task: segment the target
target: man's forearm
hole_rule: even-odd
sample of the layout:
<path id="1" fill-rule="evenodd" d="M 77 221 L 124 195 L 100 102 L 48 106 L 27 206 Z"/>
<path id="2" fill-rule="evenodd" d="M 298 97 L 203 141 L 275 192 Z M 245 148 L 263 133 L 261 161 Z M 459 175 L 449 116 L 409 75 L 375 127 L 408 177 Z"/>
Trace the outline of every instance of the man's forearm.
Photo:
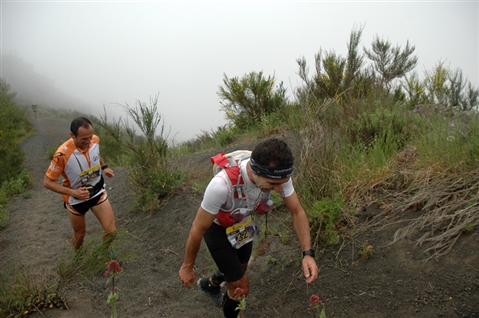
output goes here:
<path id="1" fill-rule="evenodd" d="M 46 188 L 57 193 L 61 194 L 70 195 L 71 197 L 72 193 L 72 189 L 66 187 L 47 177 L 44 178 L 44 183 L 43 183 Z"/>
<path id="2" fill-rule="evenodd" d="M 311 239 L 309 223 L 306 215 L 304 211 L 303 213 L 296 213 L 292 215 L 292 219 L 294 228 L 298 239 L 300 243 L 302 250 L 303 251 L 311 249 Z"/>
<path id="3" fill-rule="evenodd" d="M 184 258 L 183 262 L 183 266 L 192 268 L 195 262 L 196 257 L 198 253 L 201 244 L 202 236 L 202 235 L 198 233 L 198 232 L 193 225 L 190 231 L 186 246 Z"/>

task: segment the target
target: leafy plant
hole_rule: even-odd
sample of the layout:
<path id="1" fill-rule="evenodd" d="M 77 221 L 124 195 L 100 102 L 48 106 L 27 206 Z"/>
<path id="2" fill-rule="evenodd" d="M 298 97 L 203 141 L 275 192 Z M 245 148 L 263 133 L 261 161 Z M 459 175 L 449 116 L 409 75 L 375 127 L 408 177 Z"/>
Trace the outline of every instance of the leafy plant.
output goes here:
<path id="1" fill-rule="evenodd" d="M 311 232 L 317 233 L 314 241 L 316 246 L 320 241 L 328 244 L 335 244 L 339 242 L 340 238 L 338 230 L 343 219 L 343 215 L 342 210 L 344 203 L 342 198 L 338 197 L 334 198 L 325 198 L 314 203 L 312 209 L 308 211 L 308 215 L 311 221 Z"/>
<path id="2" fill-rule="evenodd" d="M 267 261 L 266 259 L 267 264 L 276 265 L 278 262 L 278 260 L 270 255 L 267 255 Z"/>
<path id="3" fill-rule="evenodd" d="M 17 106 L 13 100 L 16 95 L 16 92 L 10 92 L 10 85 L 2 78 L 0 81 L 0 101 L 1 105 L 0 110 L 0 184 L 15 177 L 22 169 L 24 154 L 18 145 L 19 137 L 23 137 L 27 132 L 33 130 L 33 126 L 27 117 L 26 113 Z"/>
<path id="4" fill-rule="evenodd" d="M 26 191 L 28 192 L 23 192 L 22 194 L 22 198 L 25 199 L 30 199 L 32 196 L 32 192 L 30 192 Z"/>
<path id="5" fill-rule="evenodd" d="M 51 147 L 49 148 L 48 148 L 46 153 L 46 157 L 48 160 L 52 160 L 52 159 L 58 148 L 59 147 Z"/>
<path id="6" fill-rule="evenodd" d="M 168 146 L 164 130 L 164 125 L 160 125 L 162 117 L 158 112 L 158 94 L 155 97 L 150 99 L 149 105 L 138 100 L 134 108 L 127 104 L 124 107 L 128 115 L 136 124 L 142 132 L 142 136 L 138 136 L 133 128 L 125 122 L 120 119 L 112 123 L 108 122 L 106 112 L 100 119 L 98 123 L 109 136 L 117 141 L 118 145 L 124 149 L 128 155 L 125 159 L 125 163 L 130 167 L 129 172 L 132 190 L 135 196 L 137 207 L 144 211 L 153 212 L 158 209 L 160 200 L 183 185 L 186 180 L 186 172 L 176 169 L 169 169 L 167 163 L 168 153 Z"/>
<path id="7" fill-rule="evenodd" d="M 464 225 L 462 229 L 462 231 L 464 234 L 468 234 L 472 232 L 473 230 L 474 232 L 475 226 L 473 224 L 469 224 L 469 223 L 465 225 Z"/>
<path id="8" fill-rule="evenodd" d="M 4 224 L 8 216 L 8 210 L 4 208 L 12 197 L 23 192 L 27 188 L 31 185 L 31 180 L 30 175 L 28 171 L 24 169 L 19 172 L 16 177 L 9 180 L 3 182 L 0 187 L 0 229 Z"/>
<path id="9" fill-rule="evenodd" d="M 416 49 L 413 45 L 411 47 L 408 40 L 405 47 L 402 51 L 399 46 L 393 47 L 389 41 L 375 37 L 373 41 L 371 50 L 365 49 L 365 53 L 372 62 L 373 60 L 375 71 L 380 75 L 381 81 L 381 85 L 385 87 L 388 92 L 391 90 L 391 83 L 394 79 L 402 77 L 408 72 L 414 69 L 418 61 L 418 58 L 412 55 Z"/>
<path id="10" fill-rule="evenodd" d="M 5 270 L 0 275 L 0 317 L 22 317 L 28 314 L 42 309 L 55 307 L 64 309 L 65 305 L 58 292 L 58 285 L 52 273 L 47 271 L 39 275 L 37 270 L 35 274 L 30 267 L 23 264 L 15 267 L 12 271 Z"/>
<path id="11" fill-rule="evenodd" d="M 115 287 L 115 279 L 122 270 L 122 269 L 119 263 L 115 260 L 111 260 L 108 265 L 107 270 L 104 275 L 108 278 L 106 284 L 111 283 L 112 288 L 107 300 L 107 304 L 111 304 L 113 311 L 113 318 L 117 318 L 118 316 L 116 305 L 116 302 L 119 298 L 119 292 Z"/>
<path id="12" fill-rule="evenodd" d="M 234 294 L 234 301 L 235 299 L 238 303 L 238 305 L 236 309 L 240 311 L 240 316 L 243 318 L 245 317 L 244 312 L 246 309 L 246 297 L 243 289 L 238 287 L 238 288 L 235 289 Z"/>
<path id="13" fill-rule="evenodd" d="M 237 137 L 237 135 L 235 131 L 231 126 L 225 126 L 227 125 L 220 127 L 219 126 L 217 131 L 215 132 L 214 137 L 220 147 L 223 147 L 228 145 L 235 141 Z"/>
<path id="14" fill-rule="evenodd" d="M 309 308 L 312 309 L 316 309 L 317 311 L 317 317 L 320 318 L 326 318 L 325 306 L 321 300 L 317 295 L 314 294 L 310 296 L 310 303 Z"/>
<path id="15" fill-rule="evenodd" d="M 238 129 L 247 129 L 255 126 L 260 121 L 263 114 L 267 115 L 276 111 L 287 102 L 286 91 L 282 83 L 275 87 L 275 81 L 274 76 L 265 78 L 262 72 L 252 72 L 240 78 L 236 77 L 228 78 L 225 73 L 223 81 L 224 86 L 220 86 L 217 94 L 221 100 L 222 109 L 225 113 L 228 120 Z"/>
<path id="16" fill-rule="evenodd" d="M 373 255 L 374 251 L 373 250 L 373 246 L 371 245 L 366 241 L 364 241 L 359 251 L 359 253 L 362 257 L 365 261 L 366 260 L 370 259 Z"/>

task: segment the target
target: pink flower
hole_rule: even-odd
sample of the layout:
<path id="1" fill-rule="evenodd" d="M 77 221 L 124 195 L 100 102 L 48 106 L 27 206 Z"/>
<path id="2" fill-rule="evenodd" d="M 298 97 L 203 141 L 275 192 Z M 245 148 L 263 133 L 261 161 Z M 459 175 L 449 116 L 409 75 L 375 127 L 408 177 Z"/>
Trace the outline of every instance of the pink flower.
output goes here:
<path id="1" fill-rule="evenodd" d="M 105 271 L 104 276 L 108 278 L 110 276 L 110 272 L 109 271 Z"/>
<path id="2" fill-rule="evenodd" d="M 234 292 L 234 296 L 236 299 L 240 297 L 244 297 L 244 291 L 243 289 L 238 287 L 239 288 L 236 288 Z"/>
<path id="3" fill-rule="evenodd" d="M 119 263 L 115 260 L 111 260 L 108 265 L 108 271 L 113 273 L 114 274 L 118 273 L 122 271 L 122 268 L 121 268 Z"/>
<path id="4" fill-rule="evenodd" d="M 309 306 L 310 308 L 320 305 L 322 305 L 322 301 L 320 300 L 319 296 L 318 296 L 314 294 L 312 296 L 311 294 L 310 301 L 310 306 Z"/>

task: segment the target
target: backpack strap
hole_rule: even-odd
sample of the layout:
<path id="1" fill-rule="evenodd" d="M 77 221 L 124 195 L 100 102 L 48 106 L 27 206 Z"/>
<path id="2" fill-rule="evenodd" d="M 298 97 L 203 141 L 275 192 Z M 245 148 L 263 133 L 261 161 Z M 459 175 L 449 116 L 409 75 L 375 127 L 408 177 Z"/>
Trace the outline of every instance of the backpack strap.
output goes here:
<path id="1" fill-rule="evenodd" d="M 211 163 L 215 166 L 219 168 L 225 171 L 232 186 L 233 190 L 234 198 L 243 198 L 247 196 L 243 192 L 244 179 L 241 176 L 240 169 L 235 159 L 230 156 L 226 155 L 222 152 L 212 157 L 211 158 Z M 215 168 L 214 166 L 214 172 Z"/>
<path id="2" fill-rule="evenodd" d="M 239 166 L 232 166 L 224 169 L 226 172 L 233 188 L 234 192 L 234 198 L 243 198 L 247 196 L 244 194 L 242 189 L 244 184 L 244 180 L 241 176 L 240 170 Z"/>
<path id="3" fill-rule="evenodd" d="M 229 160 L 226 155 L 222 152 L 212 157 L 211 158 L 211 163 L 214 165 L 216 165 L 221 168 L 225 168 L 230 166 L 230 164 Z"/>

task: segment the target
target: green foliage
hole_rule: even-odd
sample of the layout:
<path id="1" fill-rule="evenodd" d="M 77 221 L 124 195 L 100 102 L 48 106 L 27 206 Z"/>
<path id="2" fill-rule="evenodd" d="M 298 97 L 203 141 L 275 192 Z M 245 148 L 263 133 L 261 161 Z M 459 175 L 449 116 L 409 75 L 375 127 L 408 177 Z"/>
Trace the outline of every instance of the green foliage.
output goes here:
<path id="1" fill-rule="evenodd" d="M 365 241 L 361 246 L 359 253 L 364 260 L 366 260 L 370 259 L 373 255 L 374 251 L 373 250 L 373 246 L 368 243 L 368 241 Z"/>
<path id="2" fill-rule="evenodd" d="M 332 199 L 327 197 L 315 202 L 311 210 L 308 210 L 308 215 L 311 221 L 311 229 L 312 233 L 316 233 L 314 241 L 316 246 L 319 242 L 327 244 L 334 244 L 338 243 L 340 239 L 339 232 L 340 225 L 344 218 L 343 213 L 344 200 L 338 196 Z"/>
<path id="3" fill-rule="evenodd" d="M 381 81 L 381 85 L 388 91 L 390 91 L 393 79 L 404 77 L 405 74 L 414 69 L 418 61 L 417 57 L 413 56 L 412 55 L 416 47 L 409 45 L 409 41 L 407 41 L 406 46 L 402 51 L 400 46 L 392 47 L 392 45 L 389 41 L 381 39 L 376 36 L 373 41 L 371 50 L 365 49 L 365 53 L 369 59 L 373 62 L 375 71 L 378 73 Z"/>
<path id="4" fill-rule="evenodd" d="M 315 56 L 315 72 L 309 79 L 309 70 L 304 57 L 297 59 L 299 69 L 298 74 L 305 84 L 296 91 L 296 95 L 300 103 L 309 107 L 316 105 L 321 104 L 327 100 L 352 101 L 367 95 L 371 90 L 374 80 L 368 69 L 363 69 L 364 61 L 364 57 L 358 50 L 363 30 L 362 26 L 352 31 L 348 45 L 348 57 L 344 58 L 338 55 L 333 51 L 324 51 L 322 48 Z"/>
<path id="5" fill-rule="evenodd" d="M 2 183 L 0 187 L 0 228 L 2 228 L 7 219 L 8 215 L 8 210 L 7 212 L 6 206 L 11 198 L 15 195 L 23 192 L 25 188 L 29 187 L 31 184 L 31 179 L 28 170 L 21 170 L 19 174 L 16 177 Z"/>
<path id="6" fill-rule="evenodd" d="M 402 85 L 402 87 L 405 91 L 407 103 L 409 109 L 414 109 L 415 106 L 419 104 L 425 104 L 429 102 L 426 93 L 426 83 L 422 82 L 419 78 L 417 72 L 412 72 L 410 77 L 405 77 L 405 81 Z"/>
<path id="7" fill-rule="evenodd" d="M 27 170 L 23 169 L 17 176 L 17 177 L 1 184 L 0 192 L 5 194 L 7 197 L 11 197 L 14 195 L 21 193 L 26 188 L 31 185 L 31 180 L 29 172 Z"/>
<path id="8" fill-rule="evenodd" d="M 272 135 L 281 133 L 288 130 L 286 126 L 285 120 L 280 111 L 272 113 L 261 115 L 261 119 L 260 124 L 258 128 L 258 133 L 260 138 L 265 137 Z"/>
<path id="9" fill-rule="evenodd" d="M 22 194 L 22 198 L 26 199 L 30 199 L 32 196 L 32 192 L 23 192 Z"/>
<path id="10" fill-rule="evenodd" d="M 17 144 L 19 138 L 25 136 L 25 134 L 33 129 L 32 125 L 28 120 L 25 112 L 18 108 L 18 106 L 12 101 L 16 94 L 10 92 L 10 86 L 2 79 L 0 79 L 0 184 L 16 176 L 22 169 L 24 154 Z"/>
<path id="11" fill-rule="evenodd" d="M 466 171 L 478 166 L 479 150 L 479 118 L 477 114 L 472 113 L 466 116 L 459 115 L 453 118 L 445 120 L 442 115 L 429 115 L 428 120 L 423 122 L 421 134 L 417 135 L 413 142 L 421 156 L 421 161 L 428 165 L 432 163 L 447 167 L 454 167 L 454 170 L 462 170 Z"/>
<path id="12" fill-rule="evenodd" d="M 479 89 L 473 87 L 471 83 L 463 77 L 462 71 L 458 69 L 453 71 L 447 67 L 440 61 L 429 71 L 425 71 L 424 80 L 420 80 L 416 72 L 413 72 L 410 77 L 405 79 L 401 86 L 405 92 L 406 102 L 409 108 L 412 109 L 419 104 L 441 104 L 450 107 L 458 106 L 462 110 L 470 110 L 475 106 L 479 104 Z"/>
<path id="13" fill-rule="evenodd" d="M 278 260 L 270 255 L 267 255 L 267 261 L 266 259 L 267 264 L 274 265 L 278 264 Z"/>
<path id="14" fill-rule="evenodd" d="M 60 147 L 51 147 L 47 149 L 46 155 L 46 159 L 51 160 L 52 160 L 54 155 L 58 149 Z M 102 156 L 103 158 L 103 155 Z"/>
<path id="15" fill-rule="evenodd" d="M 7 270 L 0 272 L 0 317 L 23 317 L 40 309 L 50 308 L 54 306 L 62 309 L 65 307 L 63 302 L 57 291 L 57 285 L 54 279 L 48 272 L 41 275 L 35 275 L 31 268 L 22 265 L 8 271 Z"/>
<path id="16" fill-rule="evenodd" d="M 449 88 L 447 84 L 448 78 L 450 74 L 450 70 L 444 66 L 444 62 L 438 62 L 434 68 L 431 72 L 426 72 L 425 84 L 427 88 L 428 98 L 430 103 L 437 103 L 447 105 L 447 97 L 450 92 Z"/>
<path id="17" fill-rule="evenodd" d="M 172 170 L 162 169 L 160 166 L 156 169 L 136 166 L 131 168 L 130 176 L 132 189 L 135 193 L 136 205 L 138 209 L 152 213 L 157 211 L 160 201 L 175 190 L 180 188 L 185 184 L 187 177 L 186 173 L 181 170 Z"/>
<path id="18" fill-rule="evenodd" d="M 359 143 L 367 147 L 379 143 L 386 146 L 384 149 L 390 150 L 385 154 L 389 156 L 394 152 L 403 147 L 407 142 L 413 133 L 418 120 L 412 115 L 406 116 L 404 107 L 392 104 L 388 109 L 387 101 L 381 104 L 372 103 L 370 109 L 366 109 L 363 105 L 358 105 L 362 110 L 357 116 L 350 118 L 347 128 L 347 133 L 352 144 Z"/>
<path id="19" fill-rule="evenodd" d="M 463 226 L 462 231 L 465 234 L 470 234 L 473 230 L 474 232 L 475 226 L 473 224 L 468 223 Z"/>
<path id="20" fill-rule="evenodd" d="M 108 122 L 106 112 L 100 119 L 98 123 L 105 133 L 121 147 L 125 154 L 123 161 L 130 167 L 129 172 L 131 187 L 135 197 L 137 207 L 141 210 L 153 212 L 158 209 L 160 200 L 182 186 L 186 180 L 186 173 L 177 169 L 173 170 L 168 168 L 167 164 L 168 150 L 168 146 L 164 132 L 164 125 L 160 126 L 161 120 L 161 116 L 158 112 L 157 108 L 158 100 L 158 94 L 154 98 L 150 99 L 150 105 L 137 100 L 135 108 L 127 104 L 124 107 L 128 115 L 135 123 L 140 128 L 142 135 L 138 136 L 133 128 L 125 122 L 120 119 L 112 123 Z"/>
<path id="21" fill-rule="evenodd" d="M 281 106 L 287 102 L 286 94 L 286 90 L 281 83 L 275 87 L 275 81 L 274 76 L 265 78 L 262 72 L 252 72 L 240 78 L 236 77 L 228 78 L 225 73 L 223 81 L 224 86 L 219 86 L 218 95 L 221 100 L 222 110 L 225 111 L 226 117 L 235 127 L 241 130 L 247 129 L 252 126 L 256 126 L 260 121 L 263 114 L 269 114 L 278 110 Z"/>
<path id="22" fill-rule="evenodd" d="M 237 136 L 236 131 L 230 126 L 226 126 L 226 125 L 222 127 L 218 127 L 218 129 L 214 135 L 214 138 L 219 146 L 222 147 L 226 146 L 232 143 L 236 140 Z"/>

